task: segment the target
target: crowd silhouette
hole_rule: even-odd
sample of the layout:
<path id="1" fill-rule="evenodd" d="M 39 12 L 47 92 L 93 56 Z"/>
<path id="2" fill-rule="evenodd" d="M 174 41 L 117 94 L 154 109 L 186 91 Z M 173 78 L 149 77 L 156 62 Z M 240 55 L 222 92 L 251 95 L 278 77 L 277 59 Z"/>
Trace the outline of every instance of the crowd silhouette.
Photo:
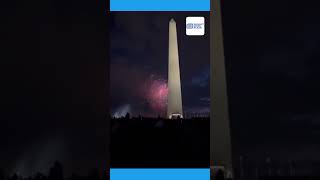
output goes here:
<path id="1" fill-rule="evenodd" d="M 112 125 L 111 146 L 111 166 L 122 167 L 124 165 L 128 165 L 136 167 L 205 167 L 209 167 L 209 145 L 210 121 L 208 117 L 203 117 L 168 119 L 160 117 L 144 117 L 140 116 L 136 117 L 131 117 L 128 113 L 126 116 L 118 118 L 112 118 L 111 127 Z M 207 153 L 203 151 L 207 149 Z"/>
<path id="2" fill-rule="evenodd" d="M 71 175 L 71 177 L 64 177 L 64 173 L 62 164 L 58 161 L 56 161 L 50 169 L 48 174 L 46 175 L 39 172 L 31 176 L 27 177 L 22 177 L 22 176 L 15 173 L 6 177 L 4 172 L 1 168 L 0 171 L 0 180 L 103 180 L 107 179 L 109 175 L 108 176 L 107 172 L 101 175 L 97 169 L 93 169 L 89 171 L 87 176 L 81 176 L 74 174 Z"/>
<path id="3" fill-rule="evenodd" d="M 45 175 L 41 173 L 37 173 L 29 177 L 23 177 L 15 173 L 6 177 L 5 173 L 3 169 L 0 169 L 0 180 L 105 180 L 110 178 L 109 173 L 107 172 L 101 175 L 96 168 L 89 171 L 87 176 L 81 176 L 74 174 L 71 175 L 71 177 L 64 177 L 64 173 L 62 164 L 60 162 L 56 161 L 50 169 L 49 174 Z M 267 175 L 263 175 L 265 176 L 253 177 L 255 176 L 239 177 L 234 177 L 234 179 L 241 180 L 267 180 L 272 179 L 287 180 L 291 179 L 296 180 L 320 180 L 320 176 L 283 176 Z M 218 170 L 215 174 L 211 174 L 211 179 L 214 180 L 224 180 L 226 179 L 223 171 L 222 170 Z"/>

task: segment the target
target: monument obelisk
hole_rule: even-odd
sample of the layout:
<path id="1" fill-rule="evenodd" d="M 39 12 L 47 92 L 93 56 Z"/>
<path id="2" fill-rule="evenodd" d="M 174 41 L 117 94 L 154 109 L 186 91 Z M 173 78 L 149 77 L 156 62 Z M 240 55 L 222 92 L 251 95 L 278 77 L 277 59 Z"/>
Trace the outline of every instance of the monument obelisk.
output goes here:
<path id="1" fill-rule="evenodd" d="M 177 32 L 176 23 L 174 19 L 171 19 L 169 23 L 169 43 L 168 64 L 168 97 L 167 112 L 167 116 L 169 119 L 178 118 L 178 117 L 182 118 L 183 111 L 182 109 L 182 105 L 181 84 L 180 75 L 179 58 L 178 47 Z"/>
<path id="2" fill-rule="evenodd" d="M 211 168 L 216 169 L 223 168 L 225 173 L 225 177 L 229 178 L 233 177 L 232 163 L 231 152 L 231 143 L 229 122 L 228 105 L 227 91 L 226 84 L 226 78 L 224 56 L 223 39 L 221 17 L 220 0 L 212 0 L 211 7 L 212 11 L 211 18 L 211 41 L 210 39 L 212 51 L 210 55 L 211 67 L 212 67 L 211 72 L 211 110 L 210 115 L 211 119 L 210 128 L 210 154 Z"/>

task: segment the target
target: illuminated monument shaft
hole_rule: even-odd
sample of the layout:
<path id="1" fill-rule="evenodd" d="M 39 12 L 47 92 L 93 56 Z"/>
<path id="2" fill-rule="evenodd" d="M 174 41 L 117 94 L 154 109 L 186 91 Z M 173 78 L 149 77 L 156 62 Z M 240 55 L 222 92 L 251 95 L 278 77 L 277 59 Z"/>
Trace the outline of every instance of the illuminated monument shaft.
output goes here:
<path id="1" fill-rule="evenodd" d="M 169 119 L 180 117 L 182 118 L 183 111 L 182 110 L 182 104 L 181 87 L 180 76 L 179 59 L 178 48 L 177 35 L 176 22 L 172 18 L 169 23 L 169 45 L 168 66 L 168 98 L 167 115 Z"/>
<path id="2" fill-rule="evenodd" d="M 210 136 L 210 153 L 211 167 L 218 169 L 223 167 L 225 174 L 228 178 L 232 178 L 233 175 L 232 170 L 231 147 L 230 130 L 229 126 L 228 105 L 227 91 L 226 84 L 224 56 L 223 41 L 222 28 L 220 6 L 220 0 L 212 0 L 211 7 L 213 10 L 213 15 L 211 15 L 211 47 L 214 51 L 211 51 L 211 92 L 211 110 L 210 115 L 211 119 Z"/>

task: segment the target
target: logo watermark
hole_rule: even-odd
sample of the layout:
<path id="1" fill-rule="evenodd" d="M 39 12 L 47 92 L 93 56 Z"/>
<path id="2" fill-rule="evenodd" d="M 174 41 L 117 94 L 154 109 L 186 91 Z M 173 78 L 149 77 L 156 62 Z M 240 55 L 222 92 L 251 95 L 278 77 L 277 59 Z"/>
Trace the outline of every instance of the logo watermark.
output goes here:
<path id="1" fill-rule="evenodd" d="M 205 18 L 203 17 L 186 17 L 186 35 L 191 36 L 203 36 L 205 33 Z"/>

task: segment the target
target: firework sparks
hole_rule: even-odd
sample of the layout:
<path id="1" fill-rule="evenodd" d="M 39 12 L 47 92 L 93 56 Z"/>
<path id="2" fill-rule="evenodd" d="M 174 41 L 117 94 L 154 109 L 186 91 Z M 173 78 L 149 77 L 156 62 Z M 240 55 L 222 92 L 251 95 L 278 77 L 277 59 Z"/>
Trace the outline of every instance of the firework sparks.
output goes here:
<path id="1" fill-rule="evenodd" d="M 167 106 L 167 102 L 168 88 L 167 81 L 161 78 L 155 78 L 154 74 L 153 76 L 152 74 L 150 77 L 145 83 L 143 87 L 145 88 L 143 92 L 144 92 L 143 96 L 155 115 L 157 115 L 164 114 Z"/>

